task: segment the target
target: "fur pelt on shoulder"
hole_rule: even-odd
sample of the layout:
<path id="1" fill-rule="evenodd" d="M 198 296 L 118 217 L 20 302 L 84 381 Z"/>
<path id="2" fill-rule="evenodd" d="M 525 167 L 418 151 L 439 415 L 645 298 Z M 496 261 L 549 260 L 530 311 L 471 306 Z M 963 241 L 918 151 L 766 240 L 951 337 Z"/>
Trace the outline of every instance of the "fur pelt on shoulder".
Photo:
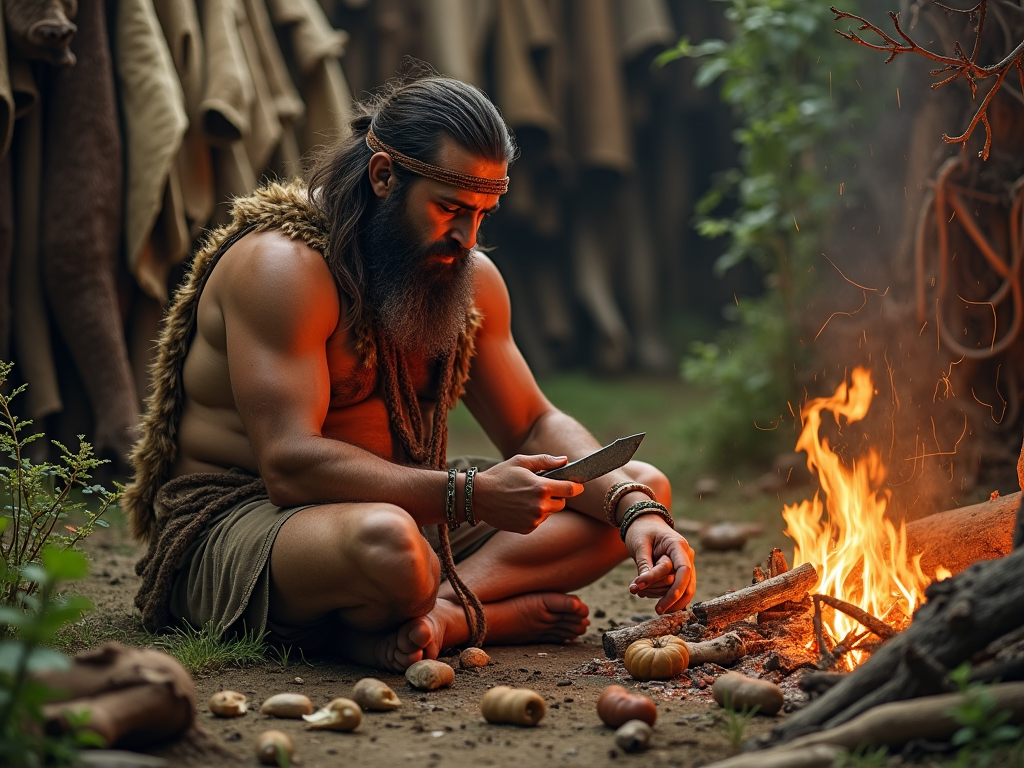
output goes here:
<path id="1" fill-rule="evenodd" d="M 251 232 L 278 230 L 290 238 L 300 240 L 322 254 L 328 252 L 329 224 L 322 212 L 313 204 L 304 185 L 299 181 L 269 183 L 248 196 L 234 200 L 231 223 L 209 233 L 193 259 L 187 279 L 175 294 L 162 323 L 156 355 L 151 368 L 151 390 L 141 422 L 141 436 L 129 456 L 135 473 L 123 496 L 122 505 L 129 518 L 132 536 L 148 542 L 157 530 L 154 502 L 161 486 L 168 481 L 177 455 L 178 426 L 184 401 L 183 366 L 194 335 L 196 312 L 203 287 L 217 257 L 244 235 Z M 472 306 L 456 352 L 451 390 L 447 394 L 447 404 L 452 407 L 463 393 L 475 347 L 474 337 L 482 322 L 482 314 Z M 364 318 L 354 324 L 356 347 L 365 367 L 376 367 L 377 361 L 372 330 Z"/>

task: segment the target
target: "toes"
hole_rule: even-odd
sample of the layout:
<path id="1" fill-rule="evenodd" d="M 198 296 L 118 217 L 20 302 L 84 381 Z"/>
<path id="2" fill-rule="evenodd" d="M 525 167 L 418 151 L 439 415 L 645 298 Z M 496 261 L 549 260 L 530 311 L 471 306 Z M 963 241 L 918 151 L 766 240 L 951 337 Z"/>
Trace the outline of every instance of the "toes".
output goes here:
<path id="1" fill-rule="evenodd" d="M 420 652 L 429 645 L 433 637 L 433 629 L 429 622 L 423 616 L 411 620 L 398 631 L 398 650 L 402 653 L 408 655 Z"/>

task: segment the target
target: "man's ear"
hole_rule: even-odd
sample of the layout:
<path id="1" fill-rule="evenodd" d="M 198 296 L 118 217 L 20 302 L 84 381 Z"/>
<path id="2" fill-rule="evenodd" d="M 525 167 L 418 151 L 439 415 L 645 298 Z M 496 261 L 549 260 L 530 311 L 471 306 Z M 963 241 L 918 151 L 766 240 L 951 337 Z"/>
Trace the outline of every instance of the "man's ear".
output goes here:
<path id="1" fill-rule="evenodd" d="M 376 152 L 371 157 L 368 164 L 368 172 L 370 183 L 374 193 L 381 199 L 385 199 L 394 187 L 395 183 L 392 158 L 384 152 Z"/>

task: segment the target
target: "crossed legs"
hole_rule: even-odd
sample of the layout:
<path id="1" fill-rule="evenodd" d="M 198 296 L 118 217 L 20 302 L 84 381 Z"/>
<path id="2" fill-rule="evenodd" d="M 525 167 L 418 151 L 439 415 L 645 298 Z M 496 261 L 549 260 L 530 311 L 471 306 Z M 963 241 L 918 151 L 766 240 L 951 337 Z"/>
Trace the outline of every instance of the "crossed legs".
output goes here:
<path id="1" fill-rule="evenodd" d="M 411 517 L 403 510 L 390 504 L 328 504 L 297 512 L 282 527 L 271 554 L 271 615 L 277 622 L 300 623 L 314 621 L 333 612 L 348 630 L 341 651 L 357 662 L 399 671 L 421 658 L 435 658 L 443 648 L 467 642 L 469 632 L 462 609 L 448 583 L 439 584 L 440 564 Z M 598 579 L 627 556 L 616 529 L 583 514 L 567 511 L 553 515 L 528 536 L 500 531 L 458 566 L 459 575 L 483 602 L 488 622 L 488 645 L 565 641 L 586 631 L 588 608 L 576 597 L 567 594 Z M 659 473 L 647 483 L 656 482 L 659 496 L 668 495 L 667 481 Z"/>

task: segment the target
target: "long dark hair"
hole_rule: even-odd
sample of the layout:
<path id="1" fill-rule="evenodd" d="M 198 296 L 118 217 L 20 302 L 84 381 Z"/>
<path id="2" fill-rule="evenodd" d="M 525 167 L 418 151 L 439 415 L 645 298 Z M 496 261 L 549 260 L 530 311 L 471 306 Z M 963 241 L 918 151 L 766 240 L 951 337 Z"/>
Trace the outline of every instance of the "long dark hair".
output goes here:
<path id="1" fill-rule="evenodd" d="M 445 136 L 475 156 L 498 162 L 512 162 L 517 154 L 516 145 L 498 110 L 480 90 L 463 82 L 431 72 L 425 76 L 392 81 L 364 101 L 356 104 L 349 135 L 332 146 L 323 148 L 306 176 L 311 202 L 324 213 L 330 223 L 330 246 L 325 256 L 341 292 L 350 299 L 346 318 L 352 323 L 363 315 L 365 276 L 360 234 L 367 214 L 376 198 L 369 184 L 368 163 L 373 153 L 364 141 L 370 126 L 380 140 L 408 156 L 434 164 Z M 400 187 L 412 174 L 397 165 L 392 167 Z"/>

